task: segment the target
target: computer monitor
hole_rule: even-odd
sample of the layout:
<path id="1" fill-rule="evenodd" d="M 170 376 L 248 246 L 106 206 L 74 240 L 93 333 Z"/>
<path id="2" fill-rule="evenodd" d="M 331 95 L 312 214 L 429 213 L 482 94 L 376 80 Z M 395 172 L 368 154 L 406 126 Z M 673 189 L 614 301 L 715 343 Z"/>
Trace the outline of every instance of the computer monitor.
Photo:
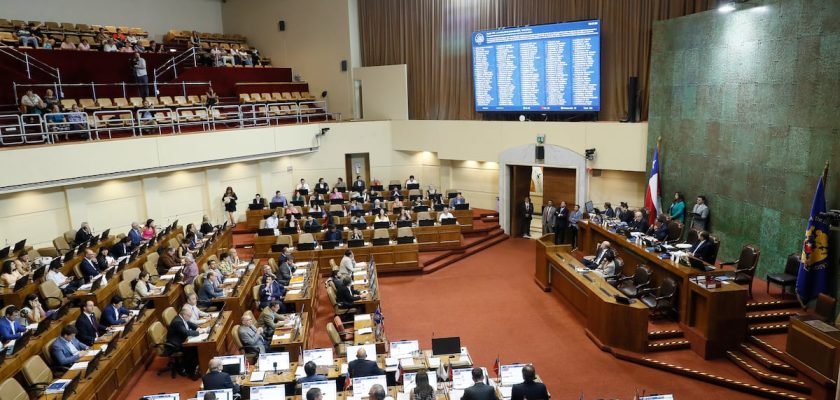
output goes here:
<path id="1" fill-rule="evenodd" d="M 374 375 L 376 376 L 358 377 L 352 379 L 352 388 L 354 397 L 358 397 L 367 396 L 370 390 L 371 386 L 378 384 L 382 386 L 383 388 L 387 388 L 387 382 L 386 375 Z"/>
<path id="2" fill-rule="evenodd" d="M 263 228 L 265 229 L 258 229 L 257 234 L 259 236 L 274 236 L 274 229 L 269 229 Z"/>
<path id="3" fill-rule="evenodd" d="M 246 368 L 245 359 L 244 355 L 229 355 L 227 356 L 219 356 L 214 358 L 221 361 L 222 365 L 222 370 L 227 373 L 231 375 L 240 375 L 246 373 Z"/>
<path id="4" fill-rule="evenodd" d="M 281 249 L 287 248 L 290 246 L 286 243 L 282 243 L 284 244 L 272 244 L 271 249 L 272 252 L 279 252 L 283 250 Z"/>
<path id="5" fill-rule="evenodd" d="M 375 246 L 382 246 L 389 245 L 390 243 L 390 239 L 388 238 L 375 238 L 373 239 L 372 240 L 372 244 Z"/>
<path id="6" fill-rule="evenodd" d="M 8 246 L 5 247 L 1 249 L 0 250 L 0 259 L 4 259 L 8 257 L 11 248 Z"/>
<path id="7" fill-rule="evenodd" d="M 264 208 L 264 204 L 262 203 L 250 203 L 249 205 L 249 209 L 252 210 L 260 210 Z"/>
<path id="8" fill-rule="evenodd" d="M 412 225 L 412 221 L 408 220 L 399 220 L 401 221 L 397 221 L 397 227 L 411 227 Z"/>
<path id="9" fill-rule="evenodd" d="M 405 373 L 403 376 L 403 393 L 409 393 L 412 389 L 416 387 L 416 377 L 417 373 Z M 437 374 L 433 371 L 426 372 L 429 379 L 429 383 L 433 388 L 437 388 Z"/>
<path id="10" fill-rule="evenodd" d="M 592 201 L 586 201 L 584 207 L 585 211 L 589 213 L 593 213 L 594 211 L 594 206 Z"/>
<path id="11" fill-rule="evenodd" d="M 444 218 L 440 220 L 442 226 L 443 225 L 453 225 L 457 224 L 457 219 L 455 218 Z"/>
<path id="12" fill-rule="evenodd" d="M 290 366 L 289 352 L 278 352 L 276 353 L 265 353 L 259 355 L 258 364 L 258 371 L 264 372 L 268 372 L 276 370 L 281 371 L 289 370 Z"/>
<path id="13" fill-rule="evenodd" d="M 334 249 L 338 246 L 340 242 L 338 241 L 325 241 L 321 242 L 322 249 L 327 250 Z"/>
<path id="14" fill-rule="evenodd" d="M 469 207 L 470 209 L 469 203 L 463 203 L 459 204 L 456 204 L 454 208 L 456 210 L 469 210 Z"/>
<path id="15" fill-rule="evenodd" d="M 336 400 L 337 396 L 336 383 L 333 381 L 320 381 L 318 382 L 306 382 L 301 384 L 301 388 L 302 398 L 306 398 L 306 393 L 313 388 L 319 388 L 323 396 L 323 400 Z"/>
<path id="16" fill-rule="evenodd" d="M 363 247 L 364 245 L 364 240 L 362 239 L 352 239 L 348 241 L 348 247 L 350 248 Z"/>
<path id="17" fill-rule="evenodd" d="M 149 395 L 145 395 L 140 399 L 145 400 L 180 400 L 180 394 L 178 393 L 163 393 L 159 394 Z"/>
<path id="18" fill-rule="evenodd" d="M 110 233 L 110 229 L 111 228 L 107 229 L 103 232 L 102 233 L 100 237 L 100 240 L 104 240 L 108 239 Z"/>
<path id="19" fill-rule="evenodd" d="M 499 374 L 501 379 L 501 384 L 504 386 L 512 386 L 512 385 L 524 382 L 524 379 L 522 375 L 522 370 L 527 364 L 511 364 L 509 365 L 501 365 L 499 370 Z"/>
<path id="20" fill-rule="evenodd" d="M 472 368 L 463 368 L 459 369 L 452 369 L 452 388 L 462 390 L 467 388 L 473 386 L 474 383 L 472 377 Z M 486 377 L 486 371 L 485 374 Z"/>
<path id="21" fill-rule="evenodd" d="M 286 206 L 285 205 L 285 204 L 281 202 L 270 202 L 269 204 L 269 208 L 274 209 L 278 208 Z"/>
<path id="22" fill-rule="evenodd" d="M 446 337 L 442 338 L 432 338 L 432 351 L 433 355 L 458 354 L 460 353 L 461 349 L 460 337 Z"/>
<path id="23" fill-rule="evenodd" d="M 390 228 L 390 222 L 384 221 L 380 221 L 382 222 L 374 222 L 374 228 L 377 229 L 386 229 Z"/>
<path id="24" fill-rule="evenodd" d="M 443 211 L 445 205 L 441 204 L 434 204 L 433 208 L 435 212 L 436 211 Z"/>
<path id="25" fill-rule="evenodd" d="M 217 400 L 233 400 L 233 389 L 224 389 L 204 390 L 198 391 L 196 395 L 197 399 L 203 399 L 206 393 L 214 393 Z"/>
<path id="26" fill-rule="evenodd" d="M 277 385 L 263 386 L 250 387 L 250 400 L 266 400 L 285 399 L 285 384 L 281 384 Z"/>
<path id="27" fill-rule="evenodd" d="M 423 220 L 418 220 L 418 225 L 422 227 L 429 226 L 434 226 L 435 222 L 434 220 L 430 219 L 421 219 Z"/>
<path id="28" fill-rule="evenodd" d="M 15 253 L 16 253 L 24 249 L 27 240 L 23 239 L 15 244 L 13 249 L 12 252 Z"/>
<path id="29" fill-rule="evenodd" d="M 406 185 L 406 189 L 410 190 L 415 189 L 420 189 L 420 184 L 418 183 L 411 183 Z"/>
<path id="30" fill-rule="evenodd" d="M 353 345 L 347 346 L 346 352 L 347 356 L 347 363 L 356 360 L 357 352 L 359 348 L 364 348 L 366 352 L 366 360 L 376 360 L 377 355 L 376 352 L 376 344 L 365 344 L 361 345 Z"/>
<path id="31" fill-rule="evenodd" d="M 308 250 L 314 250 L 315 246 L 315 242 L 310 242 L 306 243 L 298 243 L 297 250 L 305 251 Z"/>
<path id="32" fill-rule="evenodd" d="M 395 358 L 403 358 L 412 356 L 412 353 L 420 351 L 419 340 L 404 340 L 402 341 L 391 341 L 389 351 L 390 357 Z"/>
<path id="33" fill-rule="evenodd" d="M 321 366 L 332 366 L 334 363 L 333 348 L 320 348 L 318 349 L 314 349 L 304 350 L 303 354 L 303 358 L 304 364 L 310 361 L 314 361 L 316 365 Z"/>

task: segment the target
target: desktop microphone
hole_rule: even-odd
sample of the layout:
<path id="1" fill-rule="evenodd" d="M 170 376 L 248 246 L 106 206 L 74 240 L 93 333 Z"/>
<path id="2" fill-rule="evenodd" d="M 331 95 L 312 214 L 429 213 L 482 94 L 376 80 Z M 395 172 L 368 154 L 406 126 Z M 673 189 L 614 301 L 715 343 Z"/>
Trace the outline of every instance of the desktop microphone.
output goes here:
<path id="1" fill-rule="evenodd" d="M 277 374 L 277 362 L 273 362 L 274 373 Z"/>

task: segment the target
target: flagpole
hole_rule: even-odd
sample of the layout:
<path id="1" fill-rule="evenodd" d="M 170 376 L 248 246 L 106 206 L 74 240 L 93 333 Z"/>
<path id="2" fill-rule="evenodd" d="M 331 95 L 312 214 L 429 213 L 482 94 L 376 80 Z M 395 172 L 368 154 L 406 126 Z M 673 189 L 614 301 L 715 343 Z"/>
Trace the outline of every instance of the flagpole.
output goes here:
<path id="1" fill-rule="evenodd" d="M 827 185 L 827 181 L 829 169 L 829 161 L 828 159 L 825 163 L 825 165 L 823 175 L 823 180 L 824 185 Z"/>

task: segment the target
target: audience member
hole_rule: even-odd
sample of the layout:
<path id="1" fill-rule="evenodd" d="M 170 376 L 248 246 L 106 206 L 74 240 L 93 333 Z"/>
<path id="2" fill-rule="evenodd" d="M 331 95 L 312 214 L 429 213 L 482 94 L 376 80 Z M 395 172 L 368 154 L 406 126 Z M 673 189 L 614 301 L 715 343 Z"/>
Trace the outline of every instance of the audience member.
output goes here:
<path id="1" fill-rule="evenodd" d="M 2 280 L 3 285 L 9 288 L 13 288 L 15 284 L 22 276 L 17 269 L 14 262 L 11 260 L 7 260 L 3 262 L 2 270 L 2 274 L 0 274 L 0 280 Z"/>
<path id="2" fill-rule="evenodd" d="M 209 361 L 209 373 L 203 376 L 202 381 L 204 390 L 232 389 L 234 394 L 238 394 L 240 391 L 240 379 L 242 378 L 237 377 L 235 382 L 228 373 L 224 372 L 221 360 L 214 358 Z"/>
<path id="3" fill-rule="evenodd" d="M 485 383 L 486 379 L 481 368 L 475 367 L 472 371 L 472 376 L 474 385 L 464 390 L 462 400 L 498 400 L 495 388 Z"/>
<path id="4" fill-rule="evenodd" d="M 84 39 L 81 39 L 80 44 L 75 48 L 78 50 L 86 51 L 90 51 L 91 49 L 91 47 L 87 39 L 86 38 L 82 38 Z"/>
<path id="5" fill-rule="evenodd" d="M 75 322 L 75 326 L 78 332 L 77 337 L 81 342 L 89 346 L 93 346 L 94 342 L 98 337 L 106 332 L 105 327 L 99 324 L 95 315 L 96 307 L 94 302 L 90 300 L 87 300 L 84 305 L 81 313 Z"/>
<path id="6" fill-rule="evenodd" d="M 33 34 L 32 30 L 28 26 L 21 24 L 16 28 L 15 34 L 21 46 L 27 46 L 35 48 L 38 48 L 40 39 Z"/>
<path id="7" fill-rule="evenodd" d="M 43 102 L 39 95 L 33 93 L 32 89 L 28 89 L 24 95 L 22 96 L 20 101 L 21 107 L 21 111 L 24 113 L 34 113 L 39 105 Z"/>
<path id="8" fill-rule="evenodd" d="M 363 348 L 358 348 L 356 355 L 356 359 L 348 363 L 348 373 L 351 378 L 365 377 L 370 376 L 385 375 L 384 371 L 378 367 L 376 361 L 367 360 L 367 351 Z"/>
<path id="9" fill-rule="evenodd" d="M 78 362 L 82 355 L 81 352 L 87 350 L 89 346 L 80 342 L 76 337 L 78 331 L 76 327 L 72 325 L 67 325 L 62 328 L 61 334 L 52 344 L 50 348 L 50 352 L 53 357 L 54 362 L 54 366 L 67 368 Z"/>
<path id="10" fill-rule="evenodd" d="M 265 353 L 265 347 L 266 343 L 263 337 L 263 327 L 255 327 L 255 323 L 251 315 L 247 314 L 242 316 L 241 320 L 241 324 L 239 328 L 239 336 L 243 346 L 247 352 L 254 352 L 258 354 Z"/>

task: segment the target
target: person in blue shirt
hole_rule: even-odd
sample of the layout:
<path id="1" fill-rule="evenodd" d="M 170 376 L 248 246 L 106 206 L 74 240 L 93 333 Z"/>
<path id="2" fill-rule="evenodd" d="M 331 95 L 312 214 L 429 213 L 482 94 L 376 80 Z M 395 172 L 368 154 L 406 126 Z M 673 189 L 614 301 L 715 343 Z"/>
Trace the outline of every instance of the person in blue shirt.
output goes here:
<path id="1" fill-rule="evenodd" d="M 576 204 L 573 209 L 569 216 L 569 222 L 570 232 L 572 235 L 572 244 L 575 249 L 577 245 L 576 238 L 577 240 L 578 230 L 577 221 L 581 220 L 583 217 L 582 211 L 580 210 L 580 206 Z"/>
<path id="2" fill-rule="evenodd" d="M 342 240 L 342 234 L 336 228 L 336 226 L 331 224 L 326 234 L 325 235 L 324 240 L 327 241 L 332 241 L 341 242 Z"/>
<path id="3" fill-rule="evenodd" d="M 100 324 L 106 327 L 124 324 L 128 321 L 130 314 L 128 310 L 123 307 L 123 298 L 116 294 L 111 300 L 109 305 L 101 312 Z"/>
<path id="4" fill-rule="evenodd" d="M 286 197 L 279 191 L 276 191 L 270 202 L 273 203 L 279 203 L 284 207 L 287 205 L 288 201 Z"/>
<path id="5" fill-rule="evenodd" d="M 130 231 L 129 231 L 127 236 L 131 239 L 131 244 L 133 248 L 139 246 L 142 241 L 142 236 L 139 224 L 136 222 L 132 222 Z"/>
<path id="6" fill-rule="evenodd" d="M 671 217 L 671 219 L 678 220 L 682 223 L 686 222 L 685 221 L 685 204 L 684 197 L 681 192 L 676 192 L 674 195 L 674 199 L 669 209 L 669 213 Z"/>
<path id="7" fill-rule="evenodd" d="M 221 288 L 216 276 L 216 272 L 210 269 L 207 273 L 203 284 L 197 294 L 198 296 L 199 304 L 203 306 L 209 306 L 213 299 L 224 296 L 224 290 Z"/>
<path id="8" fill-rule="evenodd" d="M 461 192 L 458 192 L 456 196 L 450 200 L 450 205 L 448 206 L 452 209 L 454 209 L 456 205 L 461 204 L 465 204 L 466 202 Z"/>
<path id="9" fill-rule="evenodd" d="M 100 274 L 100 270 L 98 268 L 98 263 L 96 257 L 96 253 L 90 249 L 86 249 L 85 254 L 85 259 L 81 261 L 80 265 L 80 269 L 85 280 L 85 282 L 89 282 L 95 277 Z"/>
<path id="10" fill-rule="evenodd" d="M 48 126 L 50 130 L 55 132 L 66 131 L 70 129 L 70 126 L 67 124 L 64 116 L 59 108 L 58 104 L 55 104 L 51 107 L 49 115 L 46 118 Z"/>
<path id="11" fill-rule="evenodd" d="M 298 379 L 298 383 L 314 382 L 327 381 L 327 379 L 324 375 L 316 374 L 317 366 L 314 361 L 309 361 L 305 363 L 304 368 L 305 376 Z"/>
<path id="12" fill-rule="evenodd" d="M 20 338 L 27 329 L 19 323 L 19 309 L 15 306 L 9 306 L 5 312 L 5 317 L 0 322 L 0 341 L 5 342 L 12 340 L 16 340 Z"/>
<path id="13" fill-rule="evenodd" d="M 50 347 L 50 351 L 53 357 L 55 366 L 64 367 L 69 367 L 78 362 L 82 355 L 81 352 L 90 348 L 76 339 L 77 329 L 74 325 L 67 325 L 62 328 L 61 336 L 54 341 Z"/>

